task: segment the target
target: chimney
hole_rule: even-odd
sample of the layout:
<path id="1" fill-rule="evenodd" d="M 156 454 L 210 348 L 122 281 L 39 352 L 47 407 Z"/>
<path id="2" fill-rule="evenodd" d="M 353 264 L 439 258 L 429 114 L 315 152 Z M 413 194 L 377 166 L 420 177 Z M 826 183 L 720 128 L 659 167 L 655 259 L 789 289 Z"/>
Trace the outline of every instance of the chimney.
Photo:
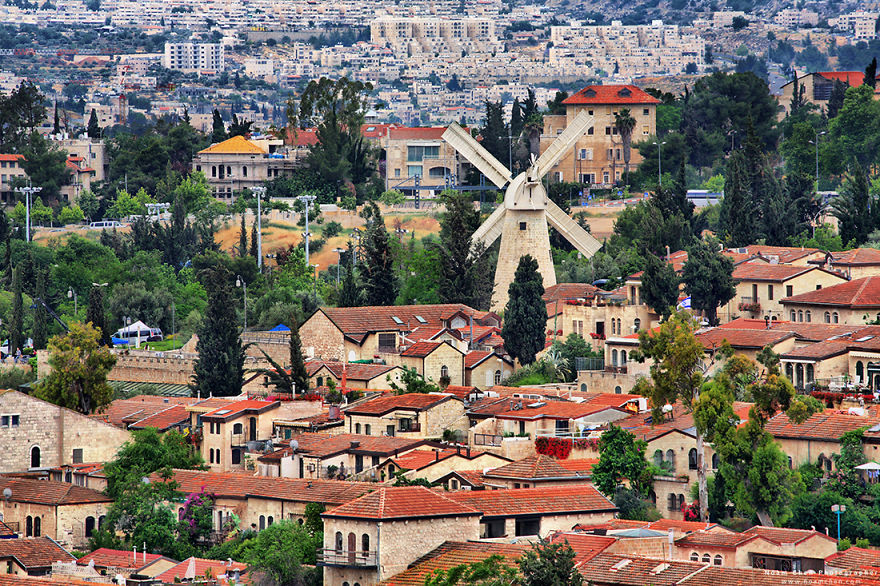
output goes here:
<path id="1" fill-rule="evenodd" d="M 351 441 L 350 444 L 350 449 L 356 449 L 359 447 L 360 443 L 360 441 Z"/>
<path id="2" fill-rule="evenodd" d="M 470 460 L 471 454 L 471 448 L 469 444 L 467 447 L 467 456 Z"/>
<path id="3" fill-rule="evenodd" d="M 673 559 L 674 536 L 674 532 L 671 527 L 668 531 L 668 536 L 669 552 L 668 559 Z"/>
<path id="4" fill-rule="evenodd" d="M 439 449 L 435 449 L 434 451 L 435 453 L 435 461 L 439 461 Z"/>

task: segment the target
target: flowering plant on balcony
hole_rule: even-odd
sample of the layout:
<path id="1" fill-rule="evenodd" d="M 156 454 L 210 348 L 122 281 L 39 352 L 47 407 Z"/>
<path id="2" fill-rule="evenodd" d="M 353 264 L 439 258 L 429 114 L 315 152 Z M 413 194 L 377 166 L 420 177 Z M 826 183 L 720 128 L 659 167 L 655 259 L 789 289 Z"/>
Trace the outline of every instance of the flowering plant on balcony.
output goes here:
<path id="1" fill-rule="evenodd" d="M 538 437 L 535 442 L 536 450 L 537 454 L 547 455 L 557 459 L 566 459 L 570 455 L 573 445 L 572 440 L 568 438 L 546 437 Z"/>
<path id="2" fill-rule="evenodd" d="M 574 440 L 574 446 L 580 449 L 587 449 L 595 451 L 598 451 L 599 442 L 599 438 L 579 438 Z"/>
<path id="3" fill-rule="evenodd" d="M 194 541 L 209 536 L 213 528 L 214 495 L 207 493 L 204 487 L 197 493 L 192 493 L 187 496 L 179 513 L 179 531 L 181 535 L 188 535 Z"/>
<path id="4" fill-rule="evenodd" d="M 751 313 L 759 313 L 761 310 L 761 304 L 758 302 L 740 302 L 739 306 L 739 310 Z"/>

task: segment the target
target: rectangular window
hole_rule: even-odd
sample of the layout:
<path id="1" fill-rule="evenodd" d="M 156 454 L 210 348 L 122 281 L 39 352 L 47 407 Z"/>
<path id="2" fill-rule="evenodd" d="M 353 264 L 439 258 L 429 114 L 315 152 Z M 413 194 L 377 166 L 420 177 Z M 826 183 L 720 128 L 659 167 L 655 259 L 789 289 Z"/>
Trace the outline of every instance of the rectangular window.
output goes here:
<path id="1" fill-rule="evenodd" d="M 8 415 L 3 415 L 1 416 L 0 417 L 0 427 L 9 427 L 10 425 L 10 416 Z"/>
<path id="2" fill-rule="evenodd" d="M 643 111 L 643 115 L 648 116 L 649 114 L 649 110 L 648 108 L 644 108 Z"/>
<path id="3" fill-rule="evenodd" d="M 429 146 L 423 146 L 419 145 L 415 146 L 407 146 L 407 162 L 422 162 L 425 158 L 436 159 L 439 157 L 439 145 Z"/>
<path id="4" fill-rule="evenodd" d="M 16 428 L 14 427 L 19 427 L 20 423 L 20 415 L 16 414 L 12 415 L 11 416 L 11 427 Z"/>
<path id="5" fill-rule="evenodd" d="M 407 177 L 422 177 L 422 165 L 407 165 Z"/>
<path id="6" fill-rule="evenodd" d="M 793 294 L 793 286 L 791 285 L 787 285 L 786 288 L 786 295 L 787 297 L 791 297 Z"/>
<path id="7" fill-rule="evenodd" d="M 772 285 L 768 285 L 768 300 L 773 300 L 774 298 L 774 286 Z"/>
<path id="8" fill-rule="evenodd" d="M 594 116 L 594 111 L 592 110 L 588 110 L 588 115 L 592 116 L 593 114 Z"/>
<path id="9" fill-rule="evenodd" d="M 379 348 L 386 348 L 390 349 L 392 348 L 396 348 L 396 344 L 397 336 L 395 333 L 379 333 L 378 336 L 378 344 Z"/>
<path id="10" fill-rule="evenodd" d="M 605 134 L 607 135 L 611 135 L 611 128 L 610 126 L 606 126 L 605 130 Z"/>
<path id="11" fill-rule="evenodd" d="M 587 156 L 587 149 L 583 148 L 581 148 L 579 154 L 579 159 L 582 160 L 586 160 Z"/>
<path id="12" fill-rule="evenodd" d="M 77 464 L 83 463 L 83 448 L 77 448 L 73 449 L 72 458 L 72 463 Z"/>

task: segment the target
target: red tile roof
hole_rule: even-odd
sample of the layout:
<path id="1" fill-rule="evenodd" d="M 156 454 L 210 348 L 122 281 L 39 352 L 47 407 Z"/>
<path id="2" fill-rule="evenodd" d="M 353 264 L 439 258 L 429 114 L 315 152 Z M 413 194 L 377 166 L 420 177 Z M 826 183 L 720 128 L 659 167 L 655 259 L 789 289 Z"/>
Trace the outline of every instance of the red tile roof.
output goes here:
<path id="1" fill-rule="evenodd" d="M 875 266 L 880 265 L 880 250 L 873 248 L 858 248 L 844 251 L 828 253 L 828 257 L 832 266 Z M 825 264 L 825 259 L 820 260 L 810 261 L 811 263 L 820 264 Z"/>
<path id="2" fill-rule="evenodd" d="M 380 397 L 360 404 L 346 410 L 347 415 L 375 415 L 380 416 L 396 410 L 404 410 L 418 412 L 427 410 L 453 398 L 453 395 L 430 393 L 426 394 L 420 393 L 405 393 L 405 394 Z"/>
<path id="3" fill-rule="evenodd" d="M 730 549 L 734 549 L 747 542 L 757 538 L 757 535 L 732 532 L 717 532 L 697 531 L 686 535 L 680 538 L 675 541 L 676 546 L 683 547 L 700 547 Z"/>
<path id="4" fill-rule="evenodd" d="M 586 283 L 560 283 L 546 288 L 542 298 L 544 301 L 551 302 L 568 300 L 591 299 L 601 290 L 592 284 Z"/>
<path id="5" fill-rule="evenodd" d="M 445 342 L 420 341 L 410 345 L 401 353 L 401 356 L 408 357 L 425 358 L 443 345 Z"/>
<path id="6" fill-rule="evenodd" d="M 335 308 L 325 307 L 318 310 L 323 313 L 348 337 L 358 343 L 362 343 L 366 334 L 376 332 L 409 331 L 422 327 L 439 329 L 445 327 L 452 316 L 460 312 L 467 316 L 473 316 L 475 325 L 493 325 L 489 323 L 483 323 L 483 320 L 499 320 L 495 314 L 472 309 L 464 304 L 436 304 L 432 305 L 384 306 L 374 306 L 347 308 Z M 396 316 L 401 322 L 394 321 Z"/>
<path id="7" fill-rule="evenodd" d="M 238 570 L 243 574 L 247 568 L 247 564 L 233 561 L 230 566 L 224 561 L 196 558 L 190 558 L 182 562 L 155 577 L 164 584 L 175 584 L 180 582 L 187 577 L 188 573 L 192 574 L 196 577 L 205 577 L 210 569 L 210 575 L 216 578 L 221 575 L 226 574 L 227 570 Z"/>
<path id="8" fill-rule="evenodd" d="M 408 569 L 381 583 L 388 586 L 422 586 L 429 575 L 438 570 L 447 570 L 460 565 L 481 561 L 493 555 L 501 555 L 509 565 L 514 566 L 516 561 L 529 548 L 524 544 L 510 544 L 486 542 L 452 542 L 448 541 L 410 564 Z"/>
<path id="9" fill-rule="evenodd" d="M 649 442 L 673 431 L 678 431 L 693 436 L 692 428 L 695 426 L 693 418 L 680 403 L 676 403 L 670 413 L 661 421 L 654 423 L 650 413 L 635 414 L 625 419 L 615 422 L 616 425 L 632 433 L 638 438 Z M 742 402 L 734 402 L 733 407 L 735 414 L 743 421 L 748 420 L 748 412 L 753 404 Z"/>
<path id="10" fill-rule="evenodd" d="M 469 351 L 465 356 L 464 366 L 467 369 L 473 368 L 495 353 L 491 351 Z"/>
<path id="11" fill-rule="evenodd" d="M 388 136 L 389 140 L 441 140 L 443 134 L 446 130 L 446 127 L 393 127 L 388 129 Z"/>
<path id="12" fill-rule="evenodd" d="M 142 567 L 147 564 L 163 557 L 158 554 L 139 552 L 135 555 L 133 551 L 104 548 L 100 548 L 76 560 L 78 565 L 88 566 L 90 562 L 94 562 L 94 566 L 99 569 L 108 568 L 118 568 L 137 569 Z"/>
<path id="13" fill-rule="evenodd" d="M 118 399 L 111 402 L 102 413 L 96 416 L 113 425 L 125 429 L 130 424 L 160 412 L 175 404 L 188 405 L 196 403 L 195 399 L 191 398 L 166 397 L 151 395 L 142 395 L 126 399 Z"/>
<path id="14" fill-rule="evenodd" d="M 56 542 L 48 537 L 5 539 L 0 540 L 0 559 L 13 558 L 22 567 L 30 571 L 50 568 L 54 562 L 59 561 L 69 562 L 74 561 L 75 557 L 64 549 Z"/>
<path id="15" fill-rule="evenodd" d="M 165 431 L 176 426 L 187 423 L 191 420 L 191 414 L 186 410 L 186 406 L 181 404 L 177 404 L 130 424 L 129 429 L 143 429 L 149 427 L 155 428 L 160 431 Z"/>
<path id="16" fill-rule="evenodd" d="M 317 135 L 317 129 L 292 129 L 288 127 L 286 134 L 286 144 L 296 147 L 305 147 L 317 145 L 319 141 Z"/>
<path id="17" fill-rule="evenodd" d="M 776 257 L 780 263 L 785 264 L 822 252 L 821 250 L 814 248 L 788 247 L 764 245 L 751 245 L 740 249 L 729 249 L 730 252 L 739 253 L 740 250 L 745 250 L 745 254 L 750 255 L 759 255 L 768 259 L 772 257 Z"/>
<path id="18" fill-rule="evenodd" d="M 653 586 L 672 586 L 677 584 L 685 578 L 704 568 L 703 564 L 693 562 L 677 561 L 668 561 L 604 553 L 600 553 L 580 565 L 578 569 L 587 582 L 620 586 L 642 586 L 649 584 Z"/>
<path id="19" fill-rule="evenodd" d="M 825 411 L 813 415 L 800 425 L 796 425 L 790 421 L 785 413 L 781 413 L 775 416 L 768 421 L 764 429 L 776 438 L 837 441 L 844 433 L 866 427 L 871 427 L 880 423 L 880 417 L 849 415 Z"/>
<path id="20" fill-rule="evenodd" d="M 521 409 L 511 409 L 495 414 L 498 419 L 523 420 L 552 419 L 557 420 L 577 419 L 603 411 L 616 408 L 601 404 L 596 405 L 588 403 L 578 403 L 567 401 L 538 401 L 523 399 Z M 540 403 L 545 404 L 537 406 L 532 406 Z"/>
<path id="21" fill-rule="evenodd" d="M 585 458 L 583 459 L 570 459 L 566 459 L 557 461 L 559 465 L 566 469 L 579 473 L 580 475 L 589 476 L 591 471 L 592 467 L 598 464 L 598 459 Z"/>
<path id="22" fill-rule="evenodd" d="M 825 559 L 826 566 L 846 570 L 853 571 L 865 568 L 880 568 L 880 550 L 855 547 L 850 547 L 847 550 L 833 554 Z"/>
<path id="23" fill-rule="evenodd" d="M 11 502 L 16 502 L 41 504 L 53 506 L 98 503 L 108 503 L 114 500 L 98 491 L 69 483 L 26 478 L 0 477 L 0 493 L 7 488 L 12 490 Z"/>
<path id="24" fill-rule="evenodd" d="M 506 517 L 520 515 L 541 515 L 612 512 L 617 510 L 613 503 L 606 498 L 592 486 L 587 484 L 578 484 L 570 486 L 557 486 L 521 489 L 507 489 L 483 491 L 461 491 L 450 493 L 450 498 L 482 512 L 485 517 Z"/>
<path id="25" fill-rule="evenodd" d="M 522 459 L 484 472 L 484 477 L 490 479 L 528 480 L 571 479 L 577 479 L 581 477 L 576 472 L 565 467 L 549 456 L 540 454 Z"/>
<path id="26" fill-rule="evenodd" d="M 552 534 L 549 539 L 550 543 L 555 543 L 560 542 L 567 543 L 575 551 L 575 563 L 580 564 L 591 559 L 618 541 L 614 537 L 581 533 L 566 532 Z"/>
<path id="27" fill-rule="evenodd" d="M 810 266 L 798 266 L 779 264 L 755 263 L 744 263 L 735 267 L 732 275 L 735 280 L 740 281 L 756 281 L 783 282 L 817 269 Z"/>
<path id="28" fill-rule="evenodd" d="M 745 330 L 737 330 L 730 328 L 713 328 L 696 334 L 697 339 L 701 342 L 706 349 L 716 349 L 721 347 L 725 341 L 736 349 L 760 349 L 768 345 L 775 345 L 795 336 L 793 332 L 774 330 L 757 330 L 753 329 Z"/>
<path id="29" fill-rule="evenodd" d="M 855 308 L 880 308 L 880 277 L 871 276 L 842 283 L 779 300 L 783 304 L 800 304 L 821 305 L 834 307 Z"/>
<path id="30" fill-rule="evenodd" d="M 648 524 L 646 528 L 653 530 L 667 532 L 670 528 L 681 533 L 688 533 L 698 531 L 706 531 L 712 529 L 722 529 L 726 531 L 723 527 L 715 523 L 692 521 L 676 520 L 663 518 Z"/>
<path id="31" fill-rule="evenodd" d="M 875 586 L 880 585 L 880 581 L 876 577 L 863 574 L 852 576 L 838 576 L 826 575 L 818 576 L 814 574 L 790 572 L 780 572 L 754 569 L 707 566 L 704 570 L 696 572 L 679 582 L 680 586 L 779 586 L 783 584 L 787 586 L 815 586 L 819 584 L 823 586 Z"/>
<path id="32" fill-rule="evenodd" d="M 469 458 L 466 450 L 448 449 L 416 449 L 394 458 L 393 461 L 399 468 L 406 470 L 420 470 L 436 462 L 442 461 L 455 456 L 459 456 L 466 459 L 472 459 L 484 453 L 480 451 L 471 451 Z"/>
<path id="33" fill-rule="evenodd" d="M 280 407 L 280 401 L 269 401 L 258 399 L 246 399 L 230 403 L 203 415 L 202 419 L 208 418 L 214 420 L 229 420 L 245 414 L 258 414 Z"/>
<path id="34" fill-rule="evenodd" d="M 766 540 L 779 545 L 797 544 L 814 537 L 818 537 L 832 542 L 836 544 L 837 540 L 819 531 L 811 530 L 794 529 L 762 526 L 758 525 L 750 528 L 743 532 L 743 534 L 750 535 L 756 535 Z"/>
<path id="35" fill-rule="evenodd" d="M 24 156 L 20 154 L 0 154 L 0 160 L 5 162 L 12 161 L 24 160 Z"/>
<path id="36" fill-rule="evenodd" d="M 471 386 L 448 385 L 444 390 L 445 393 L 451 394 L 460 399 L 464 399 L 472 393 L 480 391 L 477 387 Z"/>
<path id="37" fill-rule="evenodd" d="M 310 360 L 306 362 L 307 371 L 310 377 L 316 373 L 322 368 L 326 368 L 335 378 L 342 379 L 344 370 L 347 381 L 369 381 L 386 375 L 390 372 L 401 367 L 396 366 L 370 363 L 346 363 L 334 361 Z"/>
<path id="38" fill-rule="evenodd" d="M 634 85 L 593 85 L 582 89 L 563 101 L 564 105 L 615 104 L 660 104 L 659 100 Z"/>
<path id="39" fill-rule="evenodd" d="M 14 531 L 7 525 L 0 520 L 0 538 L 14 537 L 18 534 Z"/>
<path id="40" fill-rule="evenodd" d="M 255 476 L 246 474 L 222 473 L 175 469 L 171 480 L 178 483 L 178 492 L 189 493 L 204 491 L 219 496 L 230 498 L 238 498 L 255 497 L 294 502 L 318 502 L 330 505 L 339 505 L 359 497 L 377 487 L 372 483 L 325 480 L 314 480 Z M 150 476 L 153 482 L 164 481 L 157 473 Z"/>
<path id="41" fill-rule="evenodd" d="M 384 436 L 377 436 L 357 434 L 339 434 L 329 435 L 321 433 L 304 433 L 296 435 L 295 439 L 298 443 L 297 451 L 311 457 L 325 458 L 348 452 L 390 457 L 400 454 L 426 444 L 426 440 Z M 352 444 L 357 441 L 357 445 Z"/>
<path id="42" fill-rule="evenodd" d="M 864 80 L 864 72 L 858 71 L 829 71 L 825 72 L 817 72 L 814 74 L 824 78 L 830 81 L 840 81 L 852 87 L 857 87 L 863 84 Z"/>
<path id="43" fill-rule="evenodd" d="M 323 514 L 324 517 L 380 520 L 470 516 L 477 516 L 481 513 L 472 507 L 422 486 L 410 487 L 384 487 L 333 509 Z"/>

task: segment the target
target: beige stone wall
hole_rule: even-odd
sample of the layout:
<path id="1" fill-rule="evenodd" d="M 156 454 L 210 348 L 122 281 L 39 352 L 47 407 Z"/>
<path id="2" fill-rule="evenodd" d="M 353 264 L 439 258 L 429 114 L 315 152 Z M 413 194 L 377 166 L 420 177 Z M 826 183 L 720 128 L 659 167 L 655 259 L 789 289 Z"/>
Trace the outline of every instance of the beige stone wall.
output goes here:
<path id="1" fill-rule="evenodd" d="M 117 451 L 130 437 L 129 432 L 103 422 L 51 404 L 15 391 L 0 393 L 0 414 L 19 414 L 19 427 L 0 428 L 0 443 L 3 447 L 4 456 L 0 460 L 0 473 L 23 471 L 30 469 L 32 448 L 40 448 L 40 468 L 55 467 L 73 463 L 74 450 L 82 451 L 82 462 L 105 462 L 113 459 Z"/>
<path id="2" fill-rule="evenodd" d="M 804 438 L 776 438 L 776 439 L 784 453 L 792 459 L 793 468 L 805 463 L 817 463 L 819 456 L 823 454 L 825 458 L 831 459 L 832 454 L 839 454 L 840 450 L 840 446 L 838 442 L 812 440 Z M 866 455 L 871 456 L 867 454 L 868 450 L 865 448 Z"/>
<path id="3" fill-rule="evenodd" d="M 326 360 L 343 360 L 345 356 L 346 345 L 342 333 L 323 312 L 319 311 L 315 313 L 300 326 L 299 331 L 302 344 L 303 355 L 309 358 L 320 358 Z"/>
<path id="4" fill-rule="evenodd" d="M 495 372 L 500 370 L 501 376 L 501 380 L 503 380 L 513 373 L 513 367 L 503 360 L 497 357 L 490 357 L 475 367 L 465 371 L 465 385 L 485 389 L 495 385 Z"/>
<path id="5" fill-rule="evenodd" d="M 17 525 L 19 533 L 26 538 L 26 519 L 28 516 L 35 517 L 40 517 L 41 529 L 40 536 L 46 536 L 56 539 L 57 535 L 56 514 L 55 507 L 51 506 L 32 503 L 12 502 L 6 502 L 5 499 L 0 499 L 0 512 L 3 516 L 3 521 L 8 524 Z"/>
<path id="6" fill-rule="evenodd" d="M 449 429 L 455 431 L 466 432 L 469 426 L 468 420 L 465 414 L 466 412 L 462 402 L 455 399 L 451 399 L 440 404 L 426 411 L 422 412 L 420 419 L 422 425 L 424 437 L 429 438 L 441 438 L 444 430 Z"/>
<path id="7" fill-rule="evenodd" d="M 656 135 L 656 106 L 652 104 L 641 105 L 635 104 L 622 106 L 608 105 L 571 106 L 566 109 L 566 115 L 545 116 L 540 148 L 542 153 L 550 146 L 561 131 L 583 110 L 591 111 L 595 119 L 592 134 L 586 133 L 572 150 L 565 155 L 551 173 L 553 180 L 580 182 L 586 174 L 595 175 L 589 183 L 598 184 L 609 184 L 620 179 L 624 171 L 623 148 L 620 135 L 606 134 L 606 128 L 614 128 L 614 112 L 628 106 L 632 117 L 637 121 L 632 134 L 632 144 Z M 637 167 L 643 159 L 633 146 L 629 166 L 631 171 Z M 586 157 L 582 157 L 582 149 L 586 149 Z M 609 158 L 608 149 L 614 150 Z"/>
<path id="8" fill-rule="evenodd" d="M 405 476 L 412 479 L 417 478 L 422 478 L 434 483 L 438 479 L 453 471 L 472 470 L 481 470 L 498 467 L 508 463 L 508 461 L 494 454 L 489 453 L 485 453 L 470 459 L 463 456 L 454 456 L 446 458 L 420 470 L 407 472 Z M 386 474 L 387 478 L 391 476 Z"/>
<path id="9" fill-rule="evenodd" d="M 69 549 L 87 547 L 89 538 L 85 536 L 85 525 L 87 517 L 93 517 L 97 526 L 99 518 L 107 513 L 109 503 L 96 503 L 94 504 L 72 505 L 61 506 L 57 508 L 57 535 L 56 540 Z"/>
<path id="10" fill-rule="evenodd" d="M 443 344 L 425 358 L 409 357 L 393 354 L 389 354 L 387 359 L 389 364 L 401 366 L 405 368 L 413 368 L 426 379 L 438 384 L 441 377 L 442 366 L 447 366 L 451 385 L 464 385 L 464 356 L 462 352 L 448 344 Z"/>
<path id="11" fill-rule="evenodd" d="M 647 376 L 647 373 L 641 373 L 631 372 L 629 366 L 637 367 L 639 363 L 629 362 L 627 373 L 620 373 L 600 371 L 578 371 L 578 376 L 577 380 L 578 388 L 581 392 L 612 393 L 627 394 L 635 385 L 641 376 Z M 637 370 L 647 370 L 639 368 Z"/>
<path id="12" fill-rule="evenodd" d="M 674 552 L 670 551 L 676 549 L 674 546 L 670 548 L 670 541 L 668 537 L 651 537 L 647 538 L 627 539 L 618 539 L 602 552 L 631 556 L 636 556 L 653 558 L 658 559 L 673 559 Z"/>
<path id="13" fill-rule="evenodd" d="M 496 269 L 491 308 L 495 312 L 503 311 L 507 303 L 509 286 L 512 282 L 521 256 L 530 254 L 538 261 L 538 269 L 542 277 L 545 288 L 556 284 L 555 270 L 550 253 L 548 226 L 544 210 L 518 210 L 514 212 L 508 210 L 504 217 L 498 261 Z"/>
<path id="14" fill-rule="evenodd" d="M 723 322 L 730 321 L 738 316 L 759 319 L 763 319 L 768 316 L 782 320 L 799 321 L 806 321 L 805 316 L 803 320 L 790 320 L 789 313 L 779 301 L 788 296 L 788 286 L 792 288 L 792 295 L 798 295 L 844 282 L 844 277 L 821 270 L 814 270 L 782 282 L 769 283 L 765 281 L 755 281 L 745 280 L 737 283 L 735 297 L 723 307 L 719 308 L 718 317 Z M 756 295 L 761 308 L 756 314 L 738 310 L 743 298 L 751 298 Z M 811 322 L 817 323 L 822 319 L 821 315 L 811 310 Z M 773 291 L 771 300 L 770 290 L 771 286 Z"/>
<path id="15" fill-rule="evenodd" d="M 211 471 L 222 472 L 245 469 L 246 464 L 245 449 L 241 447 L 241 459 L 239 464 L 232 464 L 232 453 L 233 445 L 239 446 L 245 444 L 250 438 L 250 418 L 256 419 L 257 440 L 264 440 L 272 437 L 274 419 L 279 416 L 278 410 L 274 409 L 260 414 L 246 414 L 220 423 L 219 433 L 210 433 L 211 425 L 209 421 L 203 421 L 202 433 L 202 441 L 200 449 L 203 459 Z M 220 450 L 220 462 L 211 463 L 210 454 L 211 449 Z M 236 424 L 241 424 L 241 433 L 234 433 Z M 256 467 L 256 455 L 251 455 L 251 461 Z"/>
<path id="16" fill-rule="evenodd" d="M 561 531 L 569 531 L 575 526 L 579 524 L 597 524 L 609 521 L 614 518 L 614 513 L 610 512 L 604 512 L 600 513 L 566 514 L 555 515 L 551 514 L 541 516 L 539 530 L 539 537 L 546 538 L 550 533 Z M 516 535 L 516 518 L 507 518 L 505 521 L 505 536 L 512 537 Z"/>
<path id="17" fill-rule="evenodd" d="M 850 325 L 865 325 L 866 312 L 863 310 L 854 310 L 842 308 L 831 308 L 818 305 L 794 304 L 783 303 L 786 314 L 790 314 L 790 310 L 811 310 L 812 323 L 826 323 L 824 314 L 827 312 L 832 316 L 836 312 L 839 320 L 835 323 L 832 318 L 830 323 L 834 323 Z M 876 312 L 872 312 L 868 319 L 873 320 L 876 316 Z"/>
<path id="18" fill-rule="evenodd" d="M 388 426 L 393 426 L 395 436 L 417 439 L 442 437 L 444 429 L 458 430 L 464 432 L 468 430 L 468 421 L 462 401 L 453 399 L 444 402 L 428 410 L 417 413 L 412 411 L 404 410 L 393 411 L 382 416 L 373 416 L 353 414 L 345 416 L 347 421 L 346 427 L 349 433 L 356 433 L 356 429 L 359 424 L 362 433 L 366 435 L 379 436 L 386 435 Z M 420 430 L 405 432 L 398 429 L 398 421 L 402 418 L 410 418 L 420 423 Z M 370 426 L 368 434 L 366 425 Z"/>

